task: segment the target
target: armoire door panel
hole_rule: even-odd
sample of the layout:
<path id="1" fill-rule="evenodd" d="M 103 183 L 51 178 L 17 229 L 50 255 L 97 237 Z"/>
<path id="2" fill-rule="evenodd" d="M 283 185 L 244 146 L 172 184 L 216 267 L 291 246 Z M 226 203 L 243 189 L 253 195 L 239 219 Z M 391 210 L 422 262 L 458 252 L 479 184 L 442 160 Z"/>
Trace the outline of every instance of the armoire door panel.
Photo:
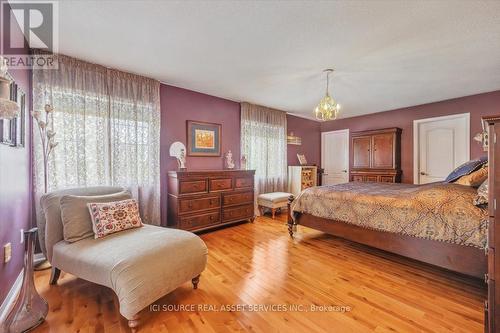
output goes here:
<path id="1" fill-rule="evenodd" d="M 371 136 L 359 136 L 361 137 L 356 137 L 352 139 L 353 147 L 353 168 L 369 168 L 371 164 Z"/>
<path id="2" fill-rule="evenodd" d="M 352 145 L 353 149 L 352 160 L 352 166 L 350 170 L 350 176 L 352 180 L 360 181 L 383 182 L 400 182 L 402 173 L 400 168 L 401 152 L 401 128 L 388 128 L 384 129 L 372 130 L 352 133 Z"/>
<path id="3" fill-rule="evenodd" d="M 384 133 L 382 134 L 377 134 L 372 136 L 372 150 L 373 148 L 372 157 L 372 162 L 371 167 L 383 169 L 384 168 L 394 168 L 394 135 L 391 133 Z"/>

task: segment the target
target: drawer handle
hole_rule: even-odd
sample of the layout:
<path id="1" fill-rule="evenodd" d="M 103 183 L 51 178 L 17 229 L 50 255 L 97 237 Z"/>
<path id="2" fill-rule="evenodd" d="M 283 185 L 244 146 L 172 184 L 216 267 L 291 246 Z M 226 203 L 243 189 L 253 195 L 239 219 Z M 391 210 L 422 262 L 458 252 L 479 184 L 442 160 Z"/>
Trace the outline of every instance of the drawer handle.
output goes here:
<path id="1" fill-rule="evenodd" d="M 214 216 L 212 215 L 208 218 L 211 220 L 215 219 L 214 218 Z"/>

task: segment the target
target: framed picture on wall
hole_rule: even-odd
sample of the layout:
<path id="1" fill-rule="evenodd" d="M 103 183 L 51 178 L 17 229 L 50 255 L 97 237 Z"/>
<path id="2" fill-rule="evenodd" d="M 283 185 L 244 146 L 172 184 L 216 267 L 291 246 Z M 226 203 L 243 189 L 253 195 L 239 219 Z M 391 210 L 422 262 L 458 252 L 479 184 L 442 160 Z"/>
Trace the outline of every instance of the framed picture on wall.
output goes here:
<path id="1" fill-rule="evenodd" d="M 17 116 L 15 125 L 16 129 L 16 147 L 25 147 L 25 135 L 26 129 L 25 131 L 26 121 L 26 95 L 19 87 L 18 89 L 17 101 L 20 108 L 20 112 L 18 118 Z"/>
<path id="2" fill-rule="evenodd" d="M 307 165 L 307 161 L 305 155 L 303 154 L 297 154 L 297 157 L 299 161 L 299 164 L 303 166 Z"/>
<path id="3" fill-rule="evenodd" d="M 221 139 L 222 125 L 213 123 L 202 122 L 187 120 L 187 156 L 221 156 Z"/>
<path id="4" fill-rule="evenodd" d="M 20 108 L 19 114 L 16 118 L 12 119 L 4 119 L 0 120 L 0 143 L 3 144 L 14 147 L 24 147 L 25 143 L 25 116 L 26 112 L 25 107 L 26 99 L 25 94 L 17 85 L 13 80 L 10 84 L 10 100 L 16 101 Z"/>

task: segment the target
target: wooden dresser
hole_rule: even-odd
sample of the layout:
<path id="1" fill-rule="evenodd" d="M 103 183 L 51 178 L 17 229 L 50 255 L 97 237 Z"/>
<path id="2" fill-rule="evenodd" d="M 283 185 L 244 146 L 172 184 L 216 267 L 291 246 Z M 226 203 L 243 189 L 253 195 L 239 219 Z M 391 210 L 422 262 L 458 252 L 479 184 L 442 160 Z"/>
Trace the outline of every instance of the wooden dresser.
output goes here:
<path id="1" fill-rule="evenodd" d="M 298 196 L 302 190 L 310 187 L 317 186 L 318 182 L 318 170 L 317 166 L 288 166 L 288 192 L 292 193 L 294 196 Z"/>
<path id="2" fill-rule="evenodd" d="M 192 231 L 197 231 L 211 228 L 246 220 L 253 221 L 254 217 L 254 170 L 220 170 L 216 171 L 169 171 L 168 176 L 168 215 L 167 226 Z"/>
<path id="3" fill-rule="evenodd" d="M 486 123 L 488 130 L 488 162 L 489 166 L 488 189 L 488 197 L 489 218 L 487 238 L 487 245 L 486 253 L 488 257 L 488 272 L 485 277 L 488 287 L 488 295 L 485 304 L 485 331 L 492 333 L 500 333 L 500 234 L 500 213 L 498 210 L 500 203 L 500 141 L 500 115 L 496 117 L 486 117 L 482 119 Z"/>
<path id="4" fill-rule="evenodd" d="M 350 175 L 350 181 L 375 182 L 400 182 L 402 173 L 400 165 L 401 156 L 400 152 L 401 148 L 401 128 L 388 128 L 385 129 L 357 132 L 352 133 L 352 143 L 353 157 Z"/>

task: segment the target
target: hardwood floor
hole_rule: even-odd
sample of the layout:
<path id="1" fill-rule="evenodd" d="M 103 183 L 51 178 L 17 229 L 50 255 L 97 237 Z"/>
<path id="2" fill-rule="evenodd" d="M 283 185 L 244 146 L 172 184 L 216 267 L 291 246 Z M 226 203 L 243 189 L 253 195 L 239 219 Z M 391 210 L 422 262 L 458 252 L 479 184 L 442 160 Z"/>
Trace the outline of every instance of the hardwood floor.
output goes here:
<path id="1" fill-rule="evenodd" d="M 155 303 L 158 307 L 206 304 L 213 307 L 248 304 L 304 305 L 290 312 L 156 311 L 145 309 L 141 314 L 140 332 L 286 332 L 483 332 L 483 300 L 487 292 L 481 281 L 463 277 L 420 263 L 372 249 L 299 226 L 299 231 L 294 241 L 289 238 L 282 213 L 281 221 L 263 217 L 257 218 L 253 224 L 247 223 L 201 235 L 209 249 L 209 259 L 207 268 L 201 277 L 198 290 L 193 290 L 190 281 Z M 110 289 L 87 282 L 64 273 L 56 286 L 48 286 L 49 271 L 36 272 L 36 286 L 42 296 L 48 300 L 50 308 L 47 320 L 34 332 L 128 332 L 126 321 L 119 315 L 116 298 Z M 299 312 L 313 305 L 322 306 L 332 305 L 350 307 L 350 312 Z"/>

